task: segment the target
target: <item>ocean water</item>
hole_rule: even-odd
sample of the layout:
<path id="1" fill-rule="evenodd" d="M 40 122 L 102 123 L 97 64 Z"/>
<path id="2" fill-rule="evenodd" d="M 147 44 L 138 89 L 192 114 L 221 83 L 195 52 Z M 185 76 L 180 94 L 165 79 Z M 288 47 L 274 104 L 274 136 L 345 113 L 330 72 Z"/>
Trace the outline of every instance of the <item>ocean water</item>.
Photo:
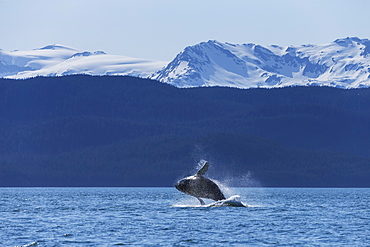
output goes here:
<path id="1" fill-rule="evenodd" d="M 172 188 L 0 188 L 0 246 L 177 246 L 370 246 L 370 188 L 234 188 L 227 191 L 227 196 L 240 195 L 243 203 L 249 207 L 235 207 L 225 204 L 200 206 L 197 200 Z"/>

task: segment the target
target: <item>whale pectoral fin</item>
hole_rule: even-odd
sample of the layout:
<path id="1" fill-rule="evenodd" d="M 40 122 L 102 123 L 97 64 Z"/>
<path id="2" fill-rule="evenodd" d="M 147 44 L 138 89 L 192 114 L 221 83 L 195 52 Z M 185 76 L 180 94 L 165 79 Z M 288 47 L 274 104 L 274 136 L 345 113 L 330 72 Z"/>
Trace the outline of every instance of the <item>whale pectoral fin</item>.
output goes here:
<path id="1" fill-rule="evenodd" d="M 197 197 L 198 200 L 200 201 L 201 205 L 205 205 L 205 203 L 202 199 Z"/>
<path id="2" fill-rule="evenodd" d="M 196 176 L 201 176 L 205 174 L 208 170 L 210 164 L 208 164 L 210 163 L 206 161 L 204 165 L 203 164 L 202 168 L 200 168 L 196 174 Z"/>

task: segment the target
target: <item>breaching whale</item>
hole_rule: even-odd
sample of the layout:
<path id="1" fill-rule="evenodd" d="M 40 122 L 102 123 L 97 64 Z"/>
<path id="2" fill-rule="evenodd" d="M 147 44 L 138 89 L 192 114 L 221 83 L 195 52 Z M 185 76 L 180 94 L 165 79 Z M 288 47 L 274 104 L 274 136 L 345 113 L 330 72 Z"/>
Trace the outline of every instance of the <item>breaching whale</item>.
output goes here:
<path id="1" fill-rule="evenodd" d="M 207 172 L 209 166 L 209 162 L 205 161 L 204 165 L 201 167 L 195 175 L 184 178 L 180 180 L 175 184 L 175 188 L 182 192 L 195 197 L 199 200 L 202 205 L 205 205 L 204 201 L 201 198 L 211 199 L 217 201 L 226 199 L 225 197 L 216 183 L 209 179 L 202 176 Z"/>

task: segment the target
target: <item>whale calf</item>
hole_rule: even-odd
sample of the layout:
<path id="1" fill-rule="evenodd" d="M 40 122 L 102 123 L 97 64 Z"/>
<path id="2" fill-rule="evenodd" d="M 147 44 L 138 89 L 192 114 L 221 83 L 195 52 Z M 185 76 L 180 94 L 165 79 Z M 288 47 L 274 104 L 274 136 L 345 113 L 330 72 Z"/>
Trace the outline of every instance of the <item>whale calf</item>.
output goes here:
<path id="1" fill-rule="evenodd" d="M 202 176 L 207 172 L 209 166 L 209 162 L 205 161 L 204 165 L 200 168 L 196 174 L 182 179 L 175 184 L 175 188 L 184 193 L 195 197 L 199 200 L 202 205 L 205 205 L 204 201 L 201 198 L 211 199 L 217 201 L 226 199 L 224 195 L 216 183 L 209 179 Z"/>

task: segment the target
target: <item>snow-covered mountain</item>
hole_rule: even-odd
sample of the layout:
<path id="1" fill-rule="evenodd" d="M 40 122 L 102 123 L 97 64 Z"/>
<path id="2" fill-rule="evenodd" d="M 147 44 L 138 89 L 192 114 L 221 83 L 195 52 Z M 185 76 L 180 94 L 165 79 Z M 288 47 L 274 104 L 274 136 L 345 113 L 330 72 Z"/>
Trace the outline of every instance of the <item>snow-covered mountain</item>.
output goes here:
<path id="1" fill-rule="evenodd" d="M 124 56 L 114 55 L 109 55 L 101 51 L 92 52 L 82 51 L 69 47 L 61 45 L 50 45 L 41 48 L 27 51 L 13 51 L 9 52 L 0 50 L 0 77 L 13 78 L 19 79 L 40 76 L 60 76 L 74 74 L 109 75 L 129 75 L 143 77 L 147 77 L 167 64 L 167 62 L 133 58 Z"/>
<path id="2" fill-rule="evenodd" d="M 245 88 L 264 87 L 268 88 L 301 85 L 321 85 L 345 88 L 370 87 L 370 40 L 353 37 L 351 38 L 339 39 L 329 44 L 317 45 L 307 45 L 283 47 L 275 45 L 267 46 L 252 44 L 232 44 L 215 41 L 202 42 L 196 45 L 187 47 L 171 62 L 164 68 L 156 72 L 151 78 L 180 87 L 221 86 Z"/>
<path id="3" fill-rule="evenodd" d="M 319 45 L 307 45 L 283 47 L 275 45 L 265 46 L 254 44 L 233 44 L 214 41 L 203 42 L 186 48 L 176 56 L 172 62 L 167 62 L 133 58 L 115 55 L 109 55 L 99 51 L 92 53 L 61 45 L 51 45 L 29 51 L 13 51 L 9 52 L 0 50 L 0 77 L 13 78 L 26 78 L 38 76 L 59 76 L 73 74 L 112 75 L 129 75 L 154 79 L 180 87 L 223 86 L 229 87 L 248 88 L 263 87 L 267 88 L 304 85 L 321 85 L 344 88 L 370 87 L 370 40 L 353 37 L 351 38 L 338 39 L 331 43 Z"/>

